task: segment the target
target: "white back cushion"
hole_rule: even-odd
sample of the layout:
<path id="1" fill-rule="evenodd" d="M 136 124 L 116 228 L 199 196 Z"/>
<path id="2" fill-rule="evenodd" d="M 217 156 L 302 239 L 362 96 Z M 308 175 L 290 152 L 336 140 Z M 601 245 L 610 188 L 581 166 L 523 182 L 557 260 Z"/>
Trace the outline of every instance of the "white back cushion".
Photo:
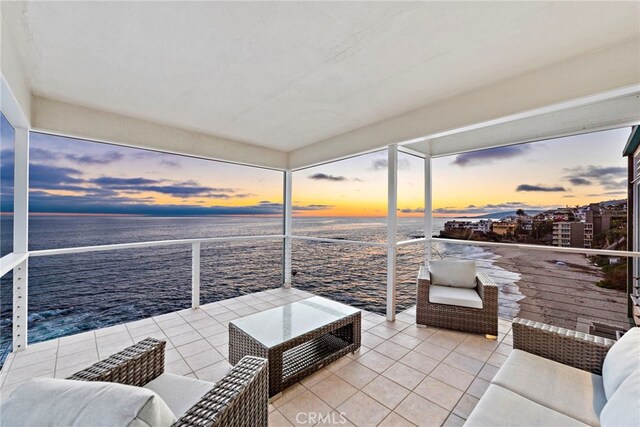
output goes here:
<path id="1" fill-rule="evenodd" d="M 143 387 L 151 390 L 161 397 L 178 419 L 181 417 L 192 407 L 208 392 L 216 385 L 213 383 L 168 373 L 164 373 L 145 385 Z"/>
<path id="2" fill-rule="evenodd" d="M 143 426 L 168 427 L 175 422 L 176 418 L 164 401 L 152 391 L 144 388 L 105 382 L 92 382 L 44 378 L 31 380 L 16 389 L 12 394 L 0 407 L 0 426 L 5 427 L 21 426 L 26 427 L 88 427 L 130 427 Z"/>
<path id="3" fill-rule="evenodd" d="M 474 261 L 460 260 L 450 260 L 437 260 L 429 262 L 429 269 L 432 284 L 446 286 L 465 288 L 475 288 L 477 284 L 476 281 L 476 266 Z"/>
<path id="4" fill-rule="evenodd" d="M 607 400 L 611 399 L 615 392 L 625 380 L 640 369 L 640 327 L 634 327 L 625 333 L 611 348 L 608 352 L 605 358 L 602 369 L 603 384 Z"/>
<path id="5" fill-rule="evenodd" d="M 638 370 L 623 382 L 605 405 L 600 415 L 600 423 L 602 427 L 637 427 L 640 423 L 640 408 L 638 401 L 640 394 L 640 370 Z"/>

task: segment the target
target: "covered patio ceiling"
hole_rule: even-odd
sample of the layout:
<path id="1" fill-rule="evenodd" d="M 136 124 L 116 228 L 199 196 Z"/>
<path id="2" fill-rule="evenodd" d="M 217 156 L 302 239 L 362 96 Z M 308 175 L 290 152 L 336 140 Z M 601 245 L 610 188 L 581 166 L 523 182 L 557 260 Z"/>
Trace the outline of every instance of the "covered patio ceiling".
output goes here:
<path id="1" fill-rule="evenodd" d="M 284 169 L 301 167 L 378 148 L 391 143 L 420 140 L 408 145 L 415 150 L 439 155 L 594 128 L 625 125 L 640 122 L 640 2 L 626 2 L 228 2 L 2 2 L 2 62 L 3 90 L 11 91 L 31 128 L 70 136 Z"/>

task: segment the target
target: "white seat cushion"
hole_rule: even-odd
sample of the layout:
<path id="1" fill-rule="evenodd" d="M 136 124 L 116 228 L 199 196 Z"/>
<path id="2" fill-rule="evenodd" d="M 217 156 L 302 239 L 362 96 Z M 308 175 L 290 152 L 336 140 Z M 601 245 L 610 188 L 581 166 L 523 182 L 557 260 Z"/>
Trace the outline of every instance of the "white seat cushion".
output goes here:
<path id="1" fill-rule="evenodd" d="M 458 260 L 437 260 L 429 262 L 429 267 L 431 284 L 446 286 L 465 288 L 475 288 L 477 285 L 476 274 L 477 276 L 476 266 L 474 261 Z"/>
<path id="2" fill-rule="evenodd" d="M 214 387 L 214 383 L 168 373 L 163 373 L 158 377 L 145 385 L 144 388 L 151 390 L 162 398 L 178 419 L 183 415 L 207 393 Z"/>
<path id="3" fill-rule="evenodd" d="M 535 427 L 551 426 L 564 427 L 583 427 L 588 426 L 577 420 L 538 404 L 516 393 L 493 384 L 487 390 L 465 423 L 464 427 Z"/>
<path id="4" fill-rule="evenodd" d="M 141 427 L 145 426 L 164 427 L 171 426 L 177 419 L 164 401 L 155 393 L 148 389 L 115 383 L 80 381 L 43 378 L 28 381 L 16 389 L 12 394 L 0 407 L 0 426 L 5 427 L 48 427 Z"/>
<path id="5" fill-rule="evenodd" d="M 640 407 L 638 404 L 638 399 L 640 395 L 640 370 L 638 370 L 623 382 L 618 388 L 611 398 L 607 402 L 600 415 L 601 427 L 637 427 L 640 423 Z"/>
<path id="6" fill-rule="evenodd" d="M 492 383 L 514 392 L 537 403 L 592 426 L 599 426 L 599 414 L 606 402 L 601 376 L 556 362 L 530 353 L 515 349 L 511 353 L 507 360 L 493 379 Z"/>
<path id="7" fill-rule="evenodd" d="M 604 387 L 607 399 L 611 399 L 618 388 L 626 379 L 639 369 L 640 361 L 640 327 L 634 327 L 628 331 L 611 347 L 606 356 L 602 367 Z"/>
<path id="8" fill-rule="evenodd" d="M 483 308 L 482 300 L 477 293 L 475 289 L 450 287 L 446 286 L 433 285 L 429 287 L 429 303 L 443 304 L 481 309 Z"/>

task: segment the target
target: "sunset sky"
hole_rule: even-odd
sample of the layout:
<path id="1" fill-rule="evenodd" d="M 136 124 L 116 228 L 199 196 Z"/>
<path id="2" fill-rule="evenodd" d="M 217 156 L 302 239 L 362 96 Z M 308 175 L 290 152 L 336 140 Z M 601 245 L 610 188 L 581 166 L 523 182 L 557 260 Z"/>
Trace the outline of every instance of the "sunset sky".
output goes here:
<path id="1" fill-rule="evenodd" d="M 282 215 L 283 172 L 46 135 L 31 133 L 30 211 L 36 213 L 128 214 L 164 215 Z M 537 210 L 625 197 L 626 162 L 621 154 L 631 129 L 622 129 L 433 159 L 434 214 L 440 216 L 470 216 L 509 211 L 519 208 Z M 294 172 L 293 190 L 294 212 L 299 216 L 386 216 L 387 188 L 386 150 L 361 156 Z M 398 204 L 400 216 L 418 216 L 424 207 L 424 160 L 402 152 L 399 156 L 399 185 Z M 3 213 L 9 210 L 12 176 L 11 131 L 3 117 L 0 174 Z"/>
<path id="2" fill-rule="evenodd" d="M 523 209 L 538 210 L 626 197 L 626 160 L 621 155 L 630 133 L 630 128 L 621 129 L 481 151 L 433 159 L 433 196 L 434 216 L 469 216 Z M 294 201 L 301 204 L 316 203 L 334 206 L 329 212 L 333 215 L 375 216 L 386 215 L 387 191 L 386 150 L 300 171 L 294 173 Z M 424 170 L 423 160 L 402 152 L 399 156 L 399 182 L 398 205 L 400 215 L 411 216 L 421 215 L 424 204 L 423 186 Z M 313 212 L 302 212 L 302 216 L 317 214 Z"/>

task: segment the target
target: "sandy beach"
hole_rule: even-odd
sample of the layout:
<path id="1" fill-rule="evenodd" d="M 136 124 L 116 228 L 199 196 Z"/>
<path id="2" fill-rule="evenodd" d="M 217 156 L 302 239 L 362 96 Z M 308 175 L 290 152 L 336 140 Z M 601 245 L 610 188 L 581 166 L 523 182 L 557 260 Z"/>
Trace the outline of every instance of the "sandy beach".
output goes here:
<path id="1" fill-rule="evenodd" d="M 502 257 L 495 261 L 495 265 L 512 272 L 520 274 L 520 279 L 516 282 L 515 286 L 500 282 L 500 277 L 495 278 L 501 288 L 500 297 L 500 316 L 511 317 L 517 316 L 572 329 L 585 330 L 585 325 L 592 321 L 623 326 L 627 325 L 626 306 L 626 296 L 624 292 L 601 288 L 595 285 L 602 277 L 599 267 L 594 266 L 584 255 L 544 251 L 539 251 L 505 248 L 493 249 L 495 254 Z M 559 260 L 566 265 L 558 264 Z M 494 275 L 499 276 L 499 270 Z"/>

